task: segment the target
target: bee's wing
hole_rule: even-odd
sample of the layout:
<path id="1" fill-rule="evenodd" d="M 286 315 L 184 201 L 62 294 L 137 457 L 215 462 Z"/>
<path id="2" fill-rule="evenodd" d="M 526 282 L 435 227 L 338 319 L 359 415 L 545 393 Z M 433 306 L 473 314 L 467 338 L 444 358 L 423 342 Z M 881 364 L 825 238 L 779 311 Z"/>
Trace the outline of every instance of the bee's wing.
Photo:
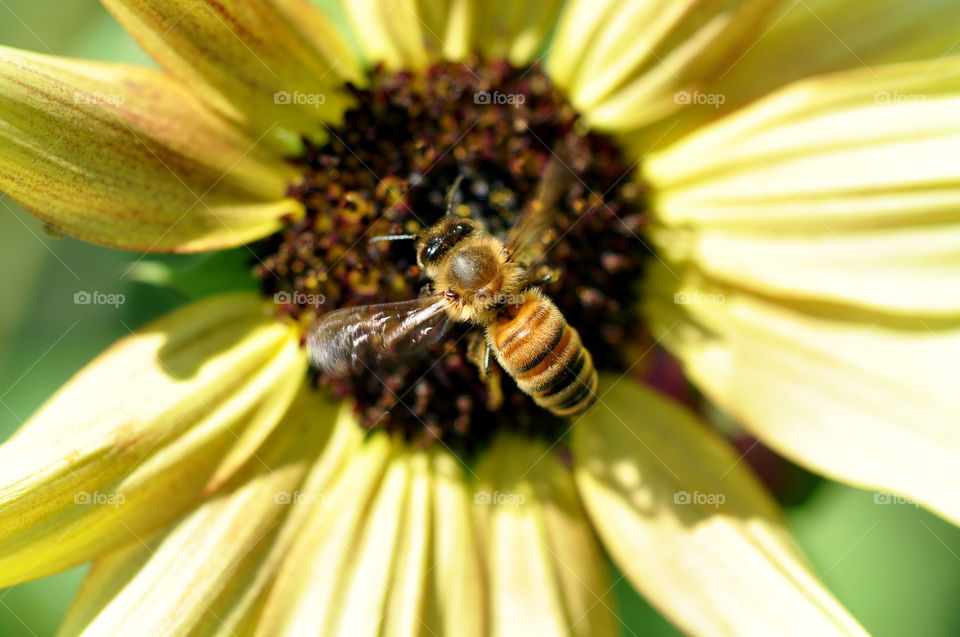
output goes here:
<path id="1" fill-rule="evenodd" d="M 511 230 L 507 238 L 507 248 L 511 258 L 529 262 L 536 260 L 545 249 L 545 239 L 555 217 L 559 201 L 575 177 L 566 160 L 553 154 L 547 163 L 541 175 L 534 197 L 527 205 L 520 218 Z"/>
<path id="2" fill-rule="evenodd" d="M 309 330 L 307 338 L 307 352 L 312 365 L 327 373 L 337 373 L 373 364 L 392 356 L 399 356 L 419 351 L 441 340 L 449 326 L 450 318 L 447 310 L 454 301 L 445 295 L 439 294 L 400 302 L 342 308 L 322 315 Z"/>

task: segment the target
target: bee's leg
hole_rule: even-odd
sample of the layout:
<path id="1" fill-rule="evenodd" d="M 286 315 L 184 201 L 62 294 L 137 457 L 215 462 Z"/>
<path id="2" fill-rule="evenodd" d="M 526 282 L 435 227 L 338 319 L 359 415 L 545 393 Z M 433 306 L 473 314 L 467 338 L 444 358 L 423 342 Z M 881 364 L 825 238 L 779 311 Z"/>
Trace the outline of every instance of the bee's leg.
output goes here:
<path id="1" fill-rule="evenodd" d="M 497 410 L 503 404 L 503 395 L 501 385 L 501 371 L 499 366 L 490 366 L 492 350 L 482 331 L 476 331 L 471 335 L 471 339 L 467 349 L 467 359 L 477 367 L 481 381 L 485 382 L 488 392 L 487 405 L 490 410 Z"/>
<path id="2" fill-rule="evenodd" d="M 524 287 L 538 287 L 554 281 L 558 279 L 560 275 L 560 269 L 544 264 L 539 264 L 530 268 L 527 272 L 527 278 Z"/>
<path id="3" fill-rule="evenodd" d="M 489 350 L 483 331 L 477 330 L 470 334 L 470 338 L 467 349 L 467 357 L 468 361 L 477 367 L 482 381 L 486 382 L 489 370 L 489 360 L 482 351 L 482 348 Z"/>

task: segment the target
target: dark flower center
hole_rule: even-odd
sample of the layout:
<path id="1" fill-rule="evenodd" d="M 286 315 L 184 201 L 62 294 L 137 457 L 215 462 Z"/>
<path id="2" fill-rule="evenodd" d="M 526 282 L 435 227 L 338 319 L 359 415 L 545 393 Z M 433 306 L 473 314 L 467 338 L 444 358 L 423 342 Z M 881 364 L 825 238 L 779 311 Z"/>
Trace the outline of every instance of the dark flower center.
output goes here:
<path id="1" fill-rule="evenodd" d="M 428 280 L 418 267 L 413 241 L 371 242 L 372 237 L 421 231 L 444 216 L 448 194 L 453 199 L 452 213 L 478 221 L 492 234 L 504 239 L 535 194 L 540 178 L 555 149 L 565 146 L 575 150 L 564 157 L 573 173 L 564 192 L 540 262 L 560 275 L 541 287 L 576 328 L 599 370 L 625 370 L 624 351 L 640 339 L 643 327 L 636 312 L 638 283 L 647 252 L 638 237 L 646 221 L 644 193 L 634 180 L 633 167 L 609 137 L 578 132 L 578 114 L 538 68 L 515 69 L 505 63 L 474 64 L 441 63 L 422 74 L 373 72 L 370 89 L 350 89 L 357 101 L 340 126 L 329 128 L 325 145 L 309 145 L 298 162 L 305 177 L 290 193 L 304 203 L 307 214 L 255 248 L 262 263 L 254 267 L 268 296 L 279 299 L 278 312 L 308 326 L 322 313 L 341 307 L 408 300 L 417 297 Z M 316 374 L 316 383 L 355 401 L 362 424 L 401 432 L 411 441 L 427 443 L 440 439 L 446 444 L 471 450 L 502 427 L 557 440 L 570 426 L 538 406 L 505 374 L 502 381 L 503 403 L 494 411 L 489 407 L 490 391 L 467 356 L 468 346 L 480 328 L 459 324 L 439 343 L 421 354 L 395 357 L 346 374 Z M 449 249 L 440 243 L 425 250 Z"/>

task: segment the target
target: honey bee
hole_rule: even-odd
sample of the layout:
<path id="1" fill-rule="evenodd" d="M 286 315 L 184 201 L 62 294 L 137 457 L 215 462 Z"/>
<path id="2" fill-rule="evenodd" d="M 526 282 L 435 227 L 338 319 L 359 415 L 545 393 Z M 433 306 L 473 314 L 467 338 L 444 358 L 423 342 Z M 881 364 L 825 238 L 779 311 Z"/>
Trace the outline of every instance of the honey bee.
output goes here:
<path id="1" fill-rule="evenodd" d="M 482 328 L 484 353 L 480 364 L 482 377 L 487 378 L 491 351 L 499 364 L 538 405 L 561 417 L 576 417 L 585 413 L 596 403 L 598 378 L 590 353 L 554 303 L 539 289 L 552 275 L 538 276 L 538 269 L 530 266 L 544 250 L 544 238 L 572 173 L 555 155 L 544 168 L 535 195 L 504 242 L 486 231 L 480 222 L 450 214 L 452 196 L 448 196 L 447 215 L 419 235 L 395 235 L 381 239 L 414 239 L 418 265 L 430 281 L 428 295 L 402 302 L 342 308 L 323 315 L 311 326 L 307 338 L 307 351 L 312 364 L 323 372 L 338 373 L 367 366 L 395 356 L 417 351 L 442 341 L 451 323 L 465 322 Z"/>

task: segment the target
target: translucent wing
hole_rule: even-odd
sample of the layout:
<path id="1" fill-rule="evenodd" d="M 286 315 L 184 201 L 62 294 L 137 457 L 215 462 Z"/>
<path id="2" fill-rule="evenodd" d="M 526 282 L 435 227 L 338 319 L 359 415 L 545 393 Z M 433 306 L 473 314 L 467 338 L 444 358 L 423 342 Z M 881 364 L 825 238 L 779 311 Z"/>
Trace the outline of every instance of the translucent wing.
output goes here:
<path id="1" fill-rule="evenodd" d="M 547 163 L 542 173 L 533 199 L 529 202 L 518 221 L 511 230 L 507 240 L 507 248 L 511 258 L 529 262 L 535 260 L 543 251 L 545 237 L 552 224 L 558 203 L 574 178 L 574 174 L 568 166 L 568 162 L 554 154 Z"/>
<path id="2" fill-rule="evenodd" d="M 307 352 L 312 365 L 327 373 L 339 373 L 373 364 L 390 357 L 403 355 L 422 350 L 441 340 L 445 334 L 450 322 L 447 310 L 453 303 L 453 298 L 440 294 L 402 302 L 342 308 L 322 315 L 310 329 L 307 338 Z"/>

